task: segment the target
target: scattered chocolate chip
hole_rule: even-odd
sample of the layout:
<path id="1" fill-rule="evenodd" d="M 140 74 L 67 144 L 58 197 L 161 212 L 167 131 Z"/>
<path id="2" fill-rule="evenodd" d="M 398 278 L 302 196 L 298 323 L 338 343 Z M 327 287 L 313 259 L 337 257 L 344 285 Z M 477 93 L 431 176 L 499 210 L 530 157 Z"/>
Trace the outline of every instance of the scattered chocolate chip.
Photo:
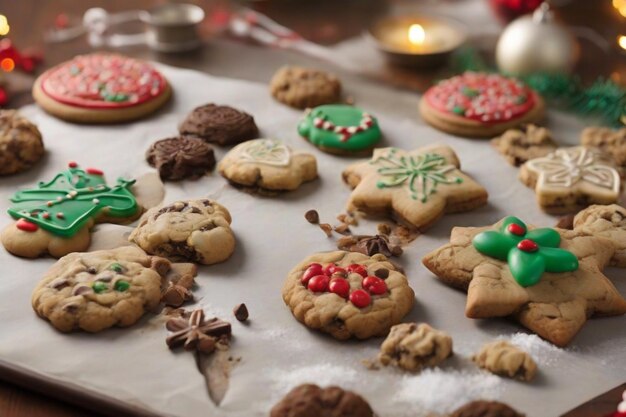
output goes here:
<path id="1" fill-rule="evenodd" d="M 243 303 L 242 303 L 238 305 L 233 309 L 233 313 L 236 319 L 241 322 L 244 322 L 248 320 L 249 314 L 248 310 L 245 304 Z"/>
<path id="2" fill-rule="evenodd" d="M 172 284 L 165 290 L 161 297 L 161 301 L 168 306 L 175 307 L 180 307 L 184 302 L 192 300 L 193 296 L 191 292 L 185 287 L 180 285 Z"/>
<path id="3" fill-rule="evenodd" d="M 323 223 L 319 225 L 322 230 L 324 231 L 328 238 L 332 236 L 332 227 L 330 224 L 326 223 Z"/>
<path id="4" fill-rule="evenodd" d="M 334 229 L 337 233 L 342 234 L 346 234 L 350 233 L 349 225 L 347 224 L 341 224 L 341 225 L 334 227 Z"/>
<path id="5" fill-rule="evenodd" d="M 309 223 L 314 224 L 318 224 L 319 222 L 319 215 L 317 211 L 313 209 L 309 210 L 305 213 L 305 218 Z"/>
<path id="6" fill-rule="evenodd" d="M 374 272 L 375 276 L 379 278 L 384 279 L 388 278 L 389 274 L 389 270 L 385 268 L 379 268 Z"/>

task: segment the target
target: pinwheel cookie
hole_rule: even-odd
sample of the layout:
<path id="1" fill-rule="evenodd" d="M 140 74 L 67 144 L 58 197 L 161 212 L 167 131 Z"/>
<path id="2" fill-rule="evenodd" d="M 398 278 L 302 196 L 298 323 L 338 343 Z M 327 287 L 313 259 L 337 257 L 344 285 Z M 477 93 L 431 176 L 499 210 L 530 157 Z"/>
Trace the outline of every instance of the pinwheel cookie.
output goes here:
<path id="1" fill-rule="evenodd" d="M 118 179 L 117 184 L 110 186 L 106 184 L 103 172 L 95 168 L 80 169 L 75 162 L 70 162 L 67 169 L 59 173 L 49 182 L 41 182 L 36 188 L 19 191 L 10 199 L 14 204 L 7 212 L 17 221 L 4 229 L 1 236 L 2 243 L 8 251 L 16 255 L 31 258 L 47 254 L 57 258 L 72 252 L 79 252 L 88 249 L 91 240 L 90 229 L 97 223 L 105 222 L 114 223 L 122 223 L 129 222 L 139 217 L 143 210 L 132 191 L 135 180 Z"/>
<path id="2" fill-rule="evenodd" d="M 620 175 L 610 156 L 598 150 L 577 146 L 579 147 L 560 148 L 544 157 L 532 159 L 522 165 L 520 172 L 520 180 L 530 188 L 534 188 L 539 206 L 546 212 L 556 214 L 574 212 L 593 204 L 611 204 L 618 201 L 621 190 L 621 182 Z"/>
<path id="3" fill-rule="evenodd" d="M 371 160 L 350 165 L 343 172 L 344 181 L 353 188 L 348 204 L 348 211 L 358 210 L 371 215 L 390 215 L 395 219 L 413 226 L 420 230 L 428 229 L 442 214 L 468 211 L 486 204 L 488 196 L 487 191 L 469 176 L 460 170 L 460 162 L 452 149 L 444 145 L 436 145 L 420 148 L 409 152 L 396 148 L 376 149 Z"/>
<path id="4" fill-rule="evenodd" d="M 512 317 L 533 332 L 559 346 L 565 346 L 571 341 L 589 317 L 619 315 L 626 313 L 626 301 L 602 272 L 603 268 L 611 262 L 617 250 L 617 243 L 610 232 L 598 237 L 579 227 L 571 230 L 529 227 L 516 217 L 508 217 L 492 226 L 476 228 L 457 227 L 453 229 L 449 243 L 426 255 L 423 260 L 424 265 L 447 284 L 467 291 L 466 317 L 472 318 Z"/>
<path id="5" fill-rule="evenodd" d="M 378 254 L 370 257 L 356 252 L 335 251 L 315 254 L 302 261 L 291 270 L 284 284 L 282 292 L 283 300 L 291 310 L 296 319 L 308 327 L 328 333 L 337 339 L 344 340 L 352 337 L 360 339 L 386 335 L 392 326 L 398 323 L 412 308 L 414 301 L 414 291 L 409 287 L 407 279 L 384 255 Z"/>
<path id="6" fill-rule="evenodd" d="M 220 161 L 218 168 L 221 174 L 235 186 L 251 189 L 258 189 L 272 191 L 288 191 L 297 189 L 304 182 L 311 181 L 317 178 L 317 164 L 314 156 L 307 153 L 293 151 L 290 147 L 275 139 L 256 139 L 237 145 Z"/>

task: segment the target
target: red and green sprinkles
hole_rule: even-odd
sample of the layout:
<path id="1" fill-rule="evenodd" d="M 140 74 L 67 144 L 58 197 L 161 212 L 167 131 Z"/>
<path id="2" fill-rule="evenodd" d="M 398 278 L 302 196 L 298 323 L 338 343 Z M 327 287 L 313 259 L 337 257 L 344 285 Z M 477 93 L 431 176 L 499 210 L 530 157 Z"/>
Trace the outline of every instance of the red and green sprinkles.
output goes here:
<path id="1" fill-rule="evenodd" d="M 111 54 L 90 54 L 78 56 L 70 61 L 53 68 L 43 75 L 41 87 L 46 94 L 57 101 L 68 105 L 86 108 L 119 108 L 135 106 L 155 98 L 163 93 L 168 84 L 162 75 L 148 63 L 119 55 Z"/>
<path id="2" fill-rule="evenodd" d="M 443 81 L 429 89 L 425 94 L 425 98 L 430 106 L 441 112 L 451 114 L 484 123 L 494 123 L 505 122 L 522 116 L 527 113 L 533 108 L 535 101 L 534 97 L 535 93 L 529 88 L 517 80 L 496 74 L 467 72 Z"/>

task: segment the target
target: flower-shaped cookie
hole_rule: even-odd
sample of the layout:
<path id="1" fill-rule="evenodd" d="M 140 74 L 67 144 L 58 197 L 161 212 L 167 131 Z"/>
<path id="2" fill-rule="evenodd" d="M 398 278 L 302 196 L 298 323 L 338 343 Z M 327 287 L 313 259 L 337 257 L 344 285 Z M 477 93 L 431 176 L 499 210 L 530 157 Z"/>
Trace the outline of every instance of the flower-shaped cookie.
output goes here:
<path id="1" fill-rule="evenodd" d="M 430 226 L 444 213 L 468 211 L 484 205 L 488 197 L 487 191 L 470 177 L 460 170 L 460 163 L 454 151 L 448 146 L 435 145 L 421 148 L 409 152 L 394 148 L 376 149 L 371 160 L 350 165 L 343 172 L 344 181 L 354 188 L 348 203 L 348 211 L 359 210 L 367 214 L 378 215 L 392 213 L 393 217 L 423 230 Z"/>
<path id="2" fill-rule="evenodd" d="M 570 252 L 559 248 L 561 237 L 554 229 L 546 228 L 528 230 L 526 225 L 518 218 L 510 216 L 503 220 L 502 225 L 498 231 L 491 230 L 480 233 L 473 238 L 473 245 L 478 251 L 486 255 L 508 262 L 509 267 L 512 275 L 519 284 L 524 287 L 535 285 L 540 279 L 544 272 L 560 272 L 575 271 L 578 267 L 578 259 Z"/>
<path id="3" fill-rule="evenodd" d="M 478 228 L 458 227 L 453 229 L 449 243 L 426 255 L 423 260 L 424 265 L 447 284 L 467 291 L 466 317 L 471 318 L 512 317 L 540 336 L 559 346 L 565 346 L 571 341 L 589 317 L 619 315 L 626 314 L 626 301 L 602 271 L 613 258 L 618 246 L 611 234 L 605 230 L 602 236 L 594 235 L 579 228 L 572 230 L 555 229 L 551 231 L 526 226 L 518 219 L 509 217 L 492 226 Z M 526 252 L 529 248 L 536 252 Z"/>

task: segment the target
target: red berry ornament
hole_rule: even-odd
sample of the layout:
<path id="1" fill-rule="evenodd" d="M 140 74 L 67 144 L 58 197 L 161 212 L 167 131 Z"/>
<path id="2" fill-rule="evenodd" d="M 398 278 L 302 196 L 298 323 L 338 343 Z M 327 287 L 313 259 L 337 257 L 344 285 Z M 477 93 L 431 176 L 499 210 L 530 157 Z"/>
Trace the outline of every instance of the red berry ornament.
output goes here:
<path id="1" fill-rule="evenodd" d="M 525 235 L 526 231 L 527 230 L 523 227 L 515 223 L 512 223 L 508 225 L 507 229 L 510 233 L 515 235 L 517 236 L 521 236 Z"/>
<path id="2" fill-rule="evenodd" d="M 23 231 L 30 232 L 34 232 L 38 230 L 38 226 L 35 224 L 28 221 L 23 218 L 21 218 L 17 220 L 16 225 L 17 228 Z"/>
<path id="3" fill-rule="evenodd" d="M 349 298 L 352 304 L 359 308 L 363 308 L 368 307 L 371 302 L 371 296 L 365 291 L 361 289 L 357 289 L 351 293 Z"/>
<path id="4" fill-rule="evenodd" d="M 306 286 L 311 278 L 317 275 L 321 275 L 323 274 L 322 270 L 322 266 L 320 264 L 314 263 L 309 266 L 305 271 L 301 279 L 301 283 Z"/>
<path id="5" fill-rule="evenodd" d="M 517 248 L 522 251 L 527 252 L 535 252 L 539 249 L 537 243 L 536 243 L 532 240 L 528 239 L 524 239 L 518 243 Z"/>
<path id="6" fill-rule="evenodd" d="M 328 264 L 324 269 L 323 273 L 328 276 L 332 276 L 332 275 L 337 273 L 341 273 L 345 274 L 346 273 L 345 269 L 342 268 L 334 264 Z"/>
<path id="7" fill-rule="evenodd" d="M 330 281 L 328 287 L 330 292 L 334 293 L 344 298 L 347 298 L 349 294 L 350 286 L 349 282 L 343 278 L 335 278 Z"/>
<path id="8" fill-rule="evenodd" d="M 381 279 L 373 276 L 369 276 L 363 280 L 362 285 L 368 292 L 375 295 L 379 295 L 384 294 L 387 290 L 387 286 L 385 282 Z"/>
<path id="9" fill-rule="evenodd" d="M 330 280 L 328 276 L 324 275 L 316 275 L 309 280 L 307 288 L 314 292 L 323 292 L 327 291 Z"/>
<path id="10" fill-rule="evenodd" d="M 351 264 L 345 269 L 349 272 L 352 273 L 356 273 L 362 276 L 363 278 L 367 277 L 367 270 L 362 265 L 356 264 Z"/>

